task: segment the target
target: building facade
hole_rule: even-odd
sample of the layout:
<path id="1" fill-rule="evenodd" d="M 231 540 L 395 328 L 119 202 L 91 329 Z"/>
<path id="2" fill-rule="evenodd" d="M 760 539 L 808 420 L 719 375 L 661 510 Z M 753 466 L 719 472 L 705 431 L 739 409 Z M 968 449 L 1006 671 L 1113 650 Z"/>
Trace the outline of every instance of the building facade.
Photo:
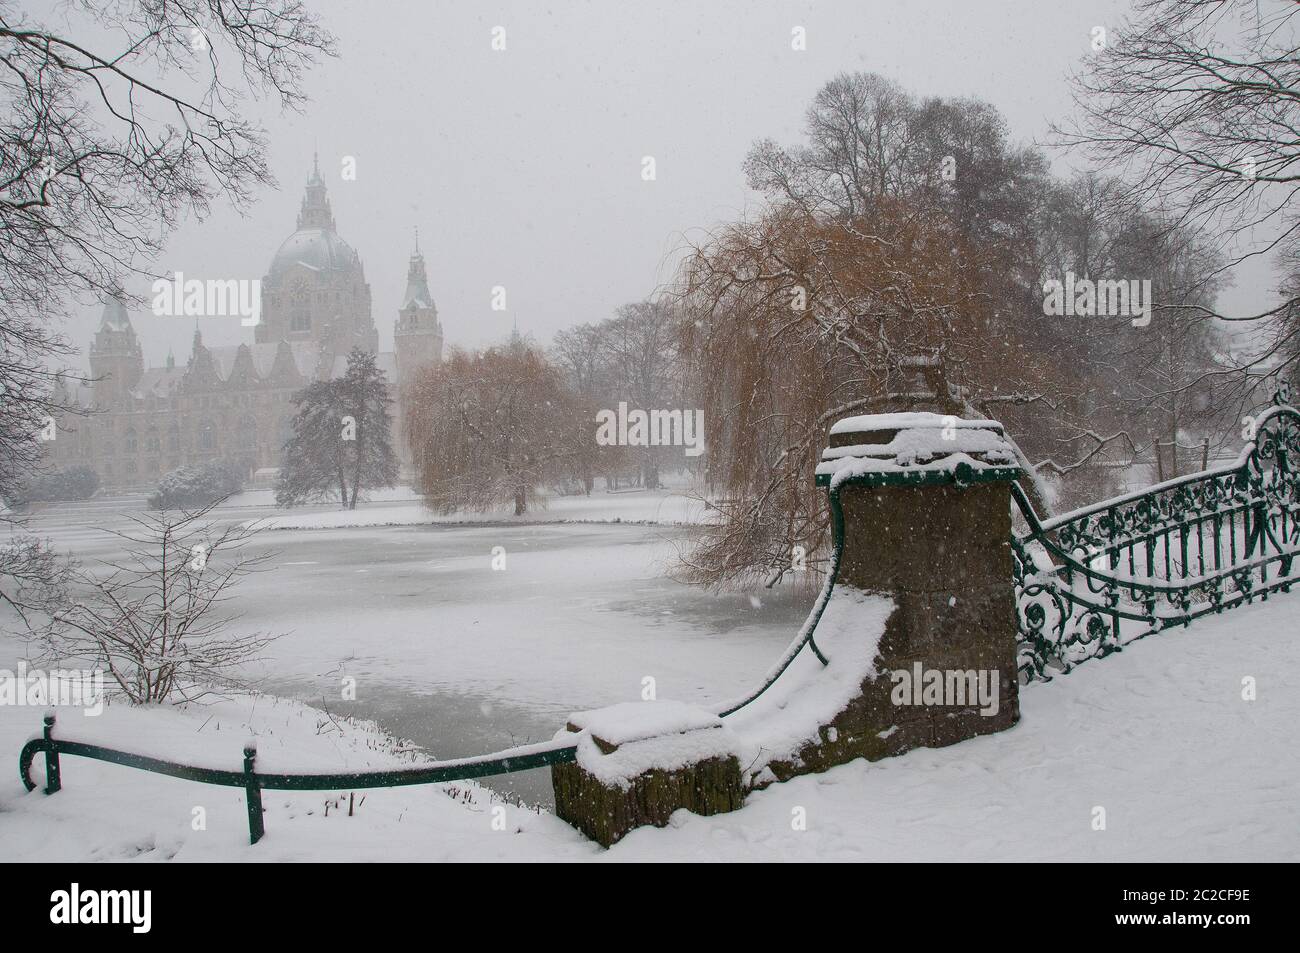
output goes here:
<path id="1" fill-rule="evenodd" d="M 409 261 L 406 291 L 395 322 L 395 352 L 378 353 L 378 335 L 371 311 L 371 294 L 360 256 L 337 232 L 325 185 L 316 167 L 308 181 L 294 232 L 282 243 L 261 283 L 262 311 L 250 342 L 224 347 L 207 347 L 196 329 L 190 358 L 180 367 L 170 354 L 164 366 L 145 368 L 142 347 L 121 300 L 108 300 L 88 354 L 93 382 L 65 398 L 95 412 L 87 416 L 70 416 L 61 422 L 49 447 L 54 466 L 88 465 L 97 471 L 105 487 L 149 486 L 175 467 L 220 461 L 239 469 L 247 478 L 280 465 L 282 446 L 292 433 L 293 394 L 312 381 L 341 376 L 353 346 L 374 353 L 390 384 L 396 444 L 405 455 L 405 441 L 400 438 L 402 387 L 422 366 L 442 360 L 443 335 L 418 244 Z"/>

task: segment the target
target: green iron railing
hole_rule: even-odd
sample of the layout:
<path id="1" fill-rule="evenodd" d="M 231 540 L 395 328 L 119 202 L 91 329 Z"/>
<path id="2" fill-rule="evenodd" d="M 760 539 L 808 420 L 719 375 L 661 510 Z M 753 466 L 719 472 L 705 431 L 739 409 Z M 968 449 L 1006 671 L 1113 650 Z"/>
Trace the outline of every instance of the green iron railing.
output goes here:
<path id="1" fill-rule="evenodd" d="M 256 748 L 245 746 L 242 771 L 186 765 L 54 736 L 55 716 L 45 715 L 43 736 L 29 741 L 20 752 L 19 770 L 22 781 L 28 792 L 37 787 L 31 776 L 31 765 L 38 753 L 45 753 L 45 794 L 52 794 L 62 789 L 60 755 L 74 755 L 207 784 L 245 788 L 250 842 L 255 845 L 265 834 L 261 790 L 346 790 L 402 786 L 479 778 L 575 761 L 576 742 L 565 740 L 518 747 L 487 755 L 386 770 L 330 774 L 260 773 L 255 770 Z"/>
<path id="2" fill-rule="evenodd" d="M 1300 549 L 1300 412 L 1279 402 L 1257 418 L 1255 439 L 1246 445 L 1237 463 L 1172 480 L 1047 520 L 1040 520 L 1019 484 L 1011 490 L 1029 529 L 1012 540 L 1019 635 L 1019 667 L 1022 680 L 1050 679 L 1049 671 L 1066 672 L 1084 660 L 1110 655 L 1138 638 L 1286 590 L 1300 579 L 1294 560 Z"/>

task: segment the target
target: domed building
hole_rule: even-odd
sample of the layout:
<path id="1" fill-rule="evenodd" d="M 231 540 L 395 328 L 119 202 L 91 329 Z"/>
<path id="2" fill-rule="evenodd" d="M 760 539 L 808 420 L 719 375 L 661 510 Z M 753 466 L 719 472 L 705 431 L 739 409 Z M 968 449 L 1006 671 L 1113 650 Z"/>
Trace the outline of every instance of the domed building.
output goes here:
<path id="1" fill-rule="evenodd" d="M 269 271 L 262 280 L 262 317 L 254 332 L 257 344 L 310 341 L 344 355 L 355 345 L 374 353 L 377 349 L 377 333 L 371 313 L 371 295 L 359 254 L 337 234 L 324 182 L 316 165 L 308 182 L 297 221 L 297 230 L 283 242 L 272 260 Z"/>
<path id="2" fill-rule="evenodd" d="M 376 354 L 378 367 L 386 373 L 393 399 L 395 445 L 405 460 L 406 449 L 400 435 L 402 385 L 423 365 L 441 360 L 443 336 L 418 245 L 409 260 L 407 283 L 395 325 L 396 352 L 378 353 L 378 335 L 371 311 L 371 294 L 360 255 L 338 234 L 324 183 L 315 164 L 298 213 L 296 230 L 279 246 L 261 283 L 261 316 L 251 342 L 225 347 L 207 347 L 196 330 L 191 355 L 183 368 L 170 356 L 163 367 L 144 368 L 139 340 L 121 300 L 108 300 L 89 352 L 93 383 L 66 398 L 101 413 L 62 421 L 50 449 L 55 466 L 88 465 L 97 470 L 105 487 L 147 487 L 178 466 L 223 461 L 242 470 L 247 478 L 279 466 L 282 445 L 291 433 L 292 395 L 310 382 L 341 376 L 353 346 Z"/>

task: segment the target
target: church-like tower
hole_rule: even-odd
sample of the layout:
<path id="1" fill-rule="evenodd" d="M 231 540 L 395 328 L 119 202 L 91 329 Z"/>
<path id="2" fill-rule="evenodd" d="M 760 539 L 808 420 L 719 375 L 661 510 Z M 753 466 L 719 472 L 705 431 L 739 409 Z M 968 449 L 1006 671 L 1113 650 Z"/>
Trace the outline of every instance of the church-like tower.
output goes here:
<path id="1" fill-rule="evenodd" d="M 358 253 L 339 236 L 318 162 L 307 180 L 294 231 L 281 245 L 263 278 L 261 319 L 249 343 L 205 344 L 196 325 L 192 354 L 182 367 L 169 352 L 165 365 L 145 368 L 141 344 L 120 296 L 106 300 L 88 358 L 95 381 L 90 395 L 78 389 L 66 392 L 68 402 L 103 410 L 60 430 L 47 449 L 58 465 L 93 465 L 106 486 L 144 488 L 179 467 L 222 462 L 249 478 L 269 482 L 269 471 L 283 464 L 283 445 L 292 434 L 293 396 L 310 383 L 342 375 L 349 350 L 356 346 L 373 353 L 387 380 L 396 446 L 409 467 L 409 452 L 402 431 L 408 420 L 410 385 L 421 368 L 441 362 L 444 337 L 417 237 L 395 326 L 395 353 L 378 354 L 378 337 L 371 311 L 371 294 Z"/>
<path id="2" fill-rule="evenodd" d="M 122 300 L 114 295 L 105 302 L 100 324 L 91 346 L 89 360 L 92 375 L 95 379 L 93 386 L 94 401 L 100 408 L 113 408 L 125 406 L 140 380 L 144 370 L 142 350 Z"/>
<path id="3" fill-rule="evenodd" d="M 371 295 L 359 254 L 338 235 L 328 196 L 317 162 L 307 183 L 297 220 L 297 230 L 280 246 L 262 283 L 262 317 L 254 332 L 256 343 L 311 341 L 320 345 L 324 354 L 344 355 L 355 345 L 373 353 L 377 351 L 378 337 L 371 310 Z"/>
<path id="4" fill-rule="evenodd" d="M 412 380 L 421 367 L 442 361 L 443 333 L 428 285 L 425 260 L 419 249 L 417 236 L 415 249 L 409 260 L 406 288 L 394 327 L 396 376 L 399 388 Z"/>

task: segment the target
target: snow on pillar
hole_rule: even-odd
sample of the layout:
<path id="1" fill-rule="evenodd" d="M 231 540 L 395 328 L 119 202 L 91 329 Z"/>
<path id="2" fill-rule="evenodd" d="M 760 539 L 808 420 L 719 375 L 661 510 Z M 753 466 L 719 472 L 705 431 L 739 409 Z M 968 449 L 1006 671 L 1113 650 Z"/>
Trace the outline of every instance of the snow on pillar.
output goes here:
<path id="1" fill-rule="evenodd" d="M 637 826 L 665 826 L 674 812 L 682 808 L 704 816 L 738 809 L 743 803 L 738 741 L 716 713 L 687 704 L 667 700 L 625 703 L 570 715 L 563 737 L 578 733 L 576 762 L 551 765 L 557 816 L 607 848 Z"/>
<path id="2" fill-rule="evenodd" d="M 576 762 L 551 766 L 557 815 L 607 847 L 639 825 L 664 825 L 678 808 L 706 815 L 738 809 L 749 789 L 863 758 L 875 760 L 924 746 L 937 747 L 1011 727 L 1018 719 L 1017 636 L 1011 551 L 1010 484 L 1020 473 L 1000 423 L 925 413 L 856 416 L 835 423 L 816 475 L 818 484 L 828 487 L 833 516 L 843 529 L 837 578 L 812 631 L 817 649 L 803 645 L 760 691 L 722 716 L 693 706 L 667 701 L 630 703 L 571 716 L 566 732 L 578 734 Z"/>
<path id="3" fill-rule="evenodd" d="M 926 413 L 897 413 L 851 417 L 835 423 L 817 471 L 817 483 L 829 488 L 843 515 L 843 550 L 836 584 L 887 597 L 895 604 L 878 642 L 874 671 L 863 681 L 861 693 L 791 760 L 770 765 L 780 779 L 863 757 L 873 760 L 923 746 L 936 747 L 1012 727 L 1018 720 L 1017 637 L 1011 550 L 1010 484 L 1020 473 L 1000 423 Z"/>

